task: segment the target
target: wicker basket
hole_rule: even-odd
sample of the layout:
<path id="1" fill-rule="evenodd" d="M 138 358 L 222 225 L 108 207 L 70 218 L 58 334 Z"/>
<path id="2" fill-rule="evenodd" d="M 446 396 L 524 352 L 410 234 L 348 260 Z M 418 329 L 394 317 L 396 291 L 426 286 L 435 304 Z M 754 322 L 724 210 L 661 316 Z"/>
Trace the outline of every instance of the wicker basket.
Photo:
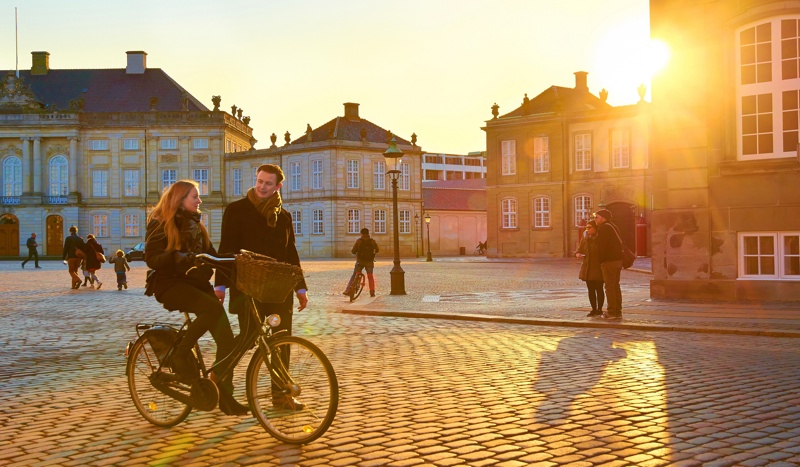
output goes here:
<path id="1" fill-rule="evenodd" d="M 236 285 L 237 289 L 261 302 L 270 303 L 283 303 L 294 288 L 303 278 L 302 268 L 286 263 L 279 262 L 271 257 L 254 253 L 243 249 L 235 258 L 236 272 Z"/>

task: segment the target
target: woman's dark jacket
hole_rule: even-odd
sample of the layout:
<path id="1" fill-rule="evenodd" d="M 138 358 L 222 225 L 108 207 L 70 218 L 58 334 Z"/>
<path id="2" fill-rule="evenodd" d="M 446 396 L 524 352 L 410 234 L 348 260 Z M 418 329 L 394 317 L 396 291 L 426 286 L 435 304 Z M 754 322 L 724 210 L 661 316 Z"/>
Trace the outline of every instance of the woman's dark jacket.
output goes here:
<path id="1" fill-rule="evenodd" d="M 577 252 L 584 255 L 581 267 L 579 274 L 579 278 L 584 281 L 603 281 L 602 271 L 600 267 L 599 256 L 597 241 L 597 236 L 587 236 L 582 239 Z"/>
<path id="2" fill-rule="evenodd" d="M 268 227 L 266 218 L 260 214 L 252 203 L 245 197 L 228 205 L 223 216 L 219 252 L 223 255 L 233 255 L 243 249 L 274 258 L 278 261 L 291 264 L 300 267 L 300 261 L 296 247 L 291 214 L 283 208 L 280 213 L 275 227 Z M 218 270 L 215 282 L 217 286 L 223 285 L 229 288 L 234 286 L 229 276 Z M 295 287 L 295 291 L 308 288 L 305 281 L 301 280 Z M 287 299 L 291 303 L 291 296 Z"/>
<path id="3" fill-rule="evenodd" d="M 176 250 L 167 249 L 167 240 L 163 225 L 160 221 L 154 220 L 149 223 L 146 231 L 145 254 L 146 263 L 154 272 L 149 274 L 147 280 L 148 286 L 147 291 L 152 292 L 159 301 L 162 293 L 178 283 L 186 283 L 204 292 L 213 294 L 213 288 L 209 281 L 213 273 L 212 268 L 206 265 L 193 269 L 192 261 L 182 261 Z M 179 226 L 181 233 L 181 247 L 179 251 L 185 253 L 205 253 L 216 256 L 213 246 L 203 247 L 198 228 L 199 215 L 194 216 L 183 211 L 179 211 L 174 220 Z"/>
<path id="4" fill-rule="evenodd" d="M 95 238 L 92 238 L 85 242 L 83 249 L 86 256 L 84 260 L 85 265 L 85 269 L 90 270 L 96 270 L 100 269 L 102 264 L 97 258 L 97 252 L 104 253 L 103 247 L 99 244 Z"/>

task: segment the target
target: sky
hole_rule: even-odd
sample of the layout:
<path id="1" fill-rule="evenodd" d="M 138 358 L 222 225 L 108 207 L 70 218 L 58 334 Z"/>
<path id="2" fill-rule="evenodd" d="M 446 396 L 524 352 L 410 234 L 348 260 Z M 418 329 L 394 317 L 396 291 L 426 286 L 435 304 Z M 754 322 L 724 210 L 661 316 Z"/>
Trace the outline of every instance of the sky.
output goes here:
<path id="1" fill-rule="evenodd" d="M 0 69 L 15 69 L 15 12 L 17 6 L 19 69 L 30 69 L 32 51 L 50 52 L 50 69 L 126 68 L 126 51 L 146 51 L 148 68 L 161 68 L 211 110 L 211 95 L 221 95 L 223 111 L 236 104 L 251 121 L 258 148 L 267 148 L 272 132 L 282 141 L 286 130 L 295 138 L 304 134 L 307 123 L 315 128 L 344 113 L 343 102 L 359 102 L 360 116 L 406 139 L 416 132 L 419 146 L 426 152 L 461 154 L 485 150 L 484 122 L 492 118 L 491 105 L 498 103 L 501 115 L 519 107 L 526 92 L 531 99 L 551 86 L 574 87 L 576 71 L 587 71 L 589 90 L 596 95 L 605 87 L 610 105 L 626 105 L 638 102 L 637 86 L 644 83 L 649 89 L 652 52 L 649 36 L 649 8 L 647 0 L 390 0 L 148 0 L 126 1 L 0 0 Z"/>

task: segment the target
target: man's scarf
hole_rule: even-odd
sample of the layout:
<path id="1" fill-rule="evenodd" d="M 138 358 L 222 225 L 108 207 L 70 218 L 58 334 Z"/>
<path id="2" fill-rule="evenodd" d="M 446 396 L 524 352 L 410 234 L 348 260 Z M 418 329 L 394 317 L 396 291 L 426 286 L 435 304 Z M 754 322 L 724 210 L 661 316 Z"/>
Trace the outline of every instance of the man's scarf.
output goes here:
<path id="1" fill-rule="evenodd" d="M 278 215 L 281 211 L 282 207 L 282 200 L 280 192 L 276 191 L 273 195 L 266 199 L 262 200 L 256 193 L 255 188 L 251 187 L 247 193 L 248 200 L 253 204 L 260 214 L 266 218 L 268 227 L 275 227 L 277 222 Z"/>

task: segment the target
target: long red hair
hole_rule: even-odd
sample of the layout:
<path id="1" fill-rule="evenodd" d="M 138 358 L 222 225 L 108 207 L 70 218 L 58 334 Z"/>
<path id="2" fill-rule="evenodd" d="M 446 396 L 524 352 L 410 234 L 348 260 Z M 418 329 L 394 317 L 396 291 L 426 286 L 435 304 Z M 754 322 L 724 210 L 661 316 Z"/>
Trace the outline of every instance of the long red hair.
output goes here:
<path id="1" fill-rule="evenodd" d="M 192 189 L 198 190 L 199 186 L 198 183 L 192 180 L 180 180 L 171 185 L 162 195 L 158 203 L 148 217 L 148 223 L 154 220 L 163 224 L 164 231 L 167 238 L 167 249 L 181 250 L 180 235 L 180 231 L 174 219 L 178 211 L 181 207 L 184 199 L 190 194 Z M 200 221 L 199 226 L 203 236 L 203 241 L 204 249 L 208 249 L 210 245 L 210 239 L 207 231 L 204 225 Z"/>

